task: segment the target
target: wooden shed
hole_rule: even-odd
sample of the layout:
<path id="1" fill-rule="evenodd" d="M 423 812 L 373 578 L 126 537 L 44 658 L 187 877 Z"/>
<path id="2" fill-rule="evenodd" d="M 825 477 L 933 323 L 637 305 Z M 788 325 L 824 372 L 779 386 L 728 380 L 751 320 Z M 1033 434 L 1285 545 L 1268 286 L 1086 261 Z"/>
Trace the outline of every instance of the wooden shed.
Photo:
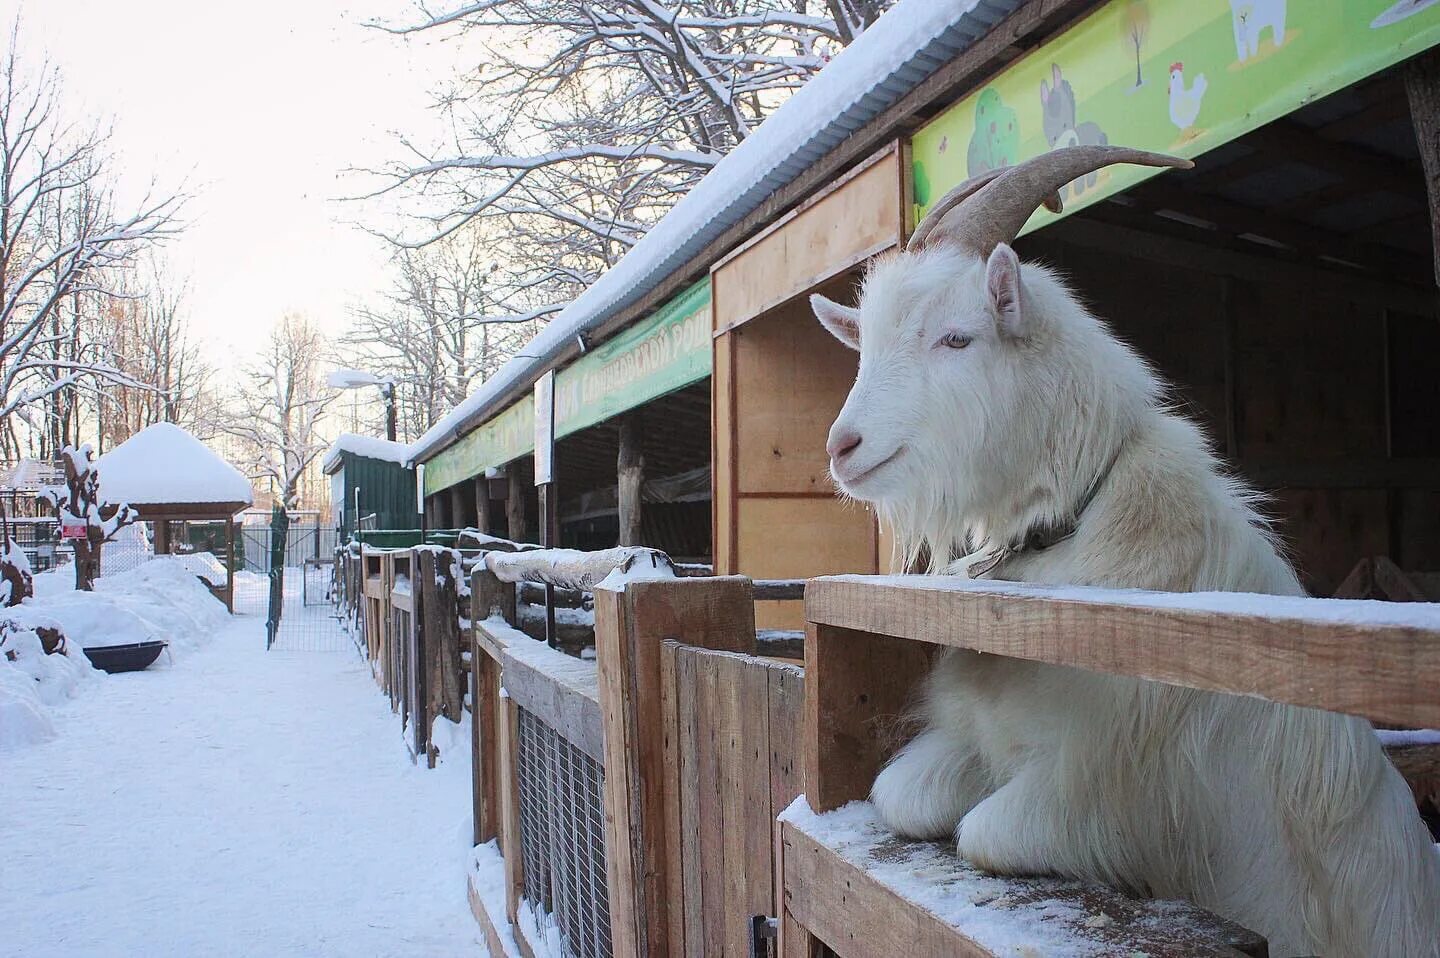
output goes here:
<path id="1" fill-rule="evenodd" d="M 685 256 L 643 245 L 566 311 L 506 371 L 416 445 L 432 527 L 476 524 L 520 538 L 595 549 L 618 542 L 651 545 L 724 572 L 770 579 L 889 569 L 888 537 L 864 507 L 835 499 L 827 473 L 824 436 L 852 381 L 856 359 L 815 324 L 806 299 L 815 291 L 851 303 L 867 262 L 900 246 L 931 201 L 971 175 L 1077 142 L 1112 142 L 1175 153 L 1197 162 L 1184 174 L 1116 167 L 1067 186 L 1063 216 L 1038 211 L 1018 246 L 1023 256 L 1055 264 L 1110 325 L 1158 366 L 1237 472 L 1272 496 L 1272 510 L 1312 593 L 1333 595 L 1361 564 L 1382 557 L 1413 574 L 1440 569 L 1435 503 L 1440 500 L 1440 437 L 1431 414 L 1437 395 L 1434 205 L 1439 116 L 1433 46 L 1440 37 L 1440 7 L 1422 3 L 1307 5 L 1278 24 L 1246 22 L 1241 45 L 1230 8 L 1175 0 L 995 0 L 952 20 L 925 55 L 925 80 L 877 72 L 870 93 L 853 101 L 807 102 L 807 112 L 835 113 L 833 145 L 818 151 L 791 119 L 768 141 L 778 158 L 725 204 L 703 188 L 676 206 L 674 235 L 696 234 Z M 800 603 L 765 602 L 756 610 L 763 628 L 799 628 Z M 708 357 L 697 350 L 681 319 L 703 309 L 712 335 Z M 709 534 L 694 534 L 707 502 Z"/>
<path id="2" fill-rule="evenodd" d="M 184 537 L 174 535 L 173 523 L 187 524 L 216 523 L 222 528 L 226 582 L 209 586 L 232 613 L 234 593 L 236 516 L 253 503 L 253 490 L 246 477 L 185 430 L 173 424 L 161 422 L 143 429 L 100 458 L 96 464 L 100 474 L 101 494 L 106 501 L 130 504 L 141 520 L 152 523 L 155 554 L 169 554 Z"/>
<path id="3" fill-rule="evenodd" d="M 408 529 L 417 527 L 419 522 L 414 470 L 407 465 L 408 446 L 402 443 L 351 433 L 341 433 L 322 457 L 322 469 L 331 481 L 331 504 L 335 523 L 343 540 L 358 529 Z"/>

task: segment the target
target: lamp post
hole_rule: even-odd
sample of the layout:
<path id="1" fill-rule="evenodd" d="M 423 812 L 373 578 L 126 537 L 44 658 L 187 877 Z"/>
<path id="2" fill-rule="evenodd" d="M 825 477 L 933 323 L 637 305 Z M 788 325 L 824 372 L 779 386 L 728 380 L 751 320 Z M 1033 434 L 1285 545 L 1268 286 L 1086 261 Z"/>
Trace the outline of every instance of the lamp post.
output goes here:
<path id="1" fill-rule="evenodd" d="M 393 379 L 354 369 L 337 369 L 328 375 L 327 382 L 332 389 L 353 389 L 376 385 L 386 403 L 386 438 L 393 442 L 397 437 L 397 414 L 395 398 L 395 383 Z"/>

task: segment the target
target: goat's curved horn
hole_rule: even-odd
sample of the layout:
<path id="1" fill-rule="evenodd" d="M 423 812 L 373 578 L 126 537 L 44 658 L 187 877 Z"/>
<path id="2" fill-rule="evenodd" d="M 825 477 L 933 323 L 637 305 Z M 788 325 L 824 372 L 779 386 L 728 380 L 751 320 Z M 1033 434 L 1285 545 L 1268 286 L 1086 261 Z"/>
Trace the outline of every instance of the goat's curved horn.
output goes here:
<path id="1" fill-rule="evenodd" d="M 1174 156 L 1119 146 L 1090 145 L 1068 147 L 1044 153 L 1023 163 L 977 177 L 943 197 L 915 231 L 908 248 L 914 250 L 943 236 L 984 257 L 1000 243 L 1012 242 L 1041 202 L 1058 213 L 1057 190 L 1075 179 L 1116 163 L 1187 169 L 1194 165 L 1191 161 Z"/>
<path id="2" fill-rule="evenodd" d="M 912 234 L 907 244 L 907 250 L 913 252 L 923 247 L 936 227 L 945 219 L 947 214 L 970 196 L 1011 168 L 999 167 L 982 173 L 951 189 L 931 206 Z M 1044 205 L 1053 212 L 1058 213 L 1064 208 L 1058 191 L 1044 198 Z"/>

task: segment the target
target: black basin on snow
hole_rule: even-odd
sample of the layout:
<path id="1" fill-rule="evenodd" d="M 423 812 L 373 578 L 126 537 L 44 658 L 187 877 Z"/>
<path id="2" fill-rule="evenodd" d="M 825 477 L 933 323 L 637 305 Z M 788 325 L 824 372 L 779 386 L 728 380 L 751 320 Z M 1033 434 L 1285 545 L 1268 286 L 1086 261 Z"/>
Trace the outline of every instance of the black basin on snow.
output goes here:
<path id="1" fill-rule="evenodd" d="M 157 658 L 168 643 L 159 640 L 110 646 L 89 647 L 82 649 L 94 666 L 108 673 L 114 673 L 143 670 L 149 667 Z"/>

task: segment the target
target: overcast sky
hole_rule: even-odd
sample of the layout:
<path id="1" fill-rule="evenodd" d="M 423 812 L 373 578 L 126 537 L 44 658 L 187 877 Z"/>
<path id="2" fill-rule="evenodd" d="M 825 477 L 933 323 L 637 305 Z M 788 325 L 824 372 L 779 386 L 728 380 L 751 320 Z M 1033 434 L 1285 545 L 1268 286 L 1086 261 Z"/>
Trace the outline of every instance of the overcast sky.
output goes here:
<path id="1" fill-rule="evenodd" d="M 191 278 L 190 319 L 212 357 L 223 364 L 240 357 L 286 309 L 306 310 L 332 332 L 344 328 L 346 305 L 383 287 L 384 245 L 345 223 L 361 214 L 354 205 L 334 202 L 359 186 L 339 175 L 345 167 L 375 165 L 400 153 L 391 132 L 400 130 L 427 144 L 443 127 L 430 109 L 430 92 L 462 66 L 460 43 L 400 38 L 360 26 L 374 16 L 402 19 L 414 9 L 408 0 L 253 0 L 240 5 L 177 0 L 0 0 L 0 21 L 7 25 L 21 13 L 23 52 L 45 51 L 63 72 L 67 104 L 112 122 L 126 192 L 143 190 L 153 173 L 165 187 L 185 184 L 197 196 L 187 209 L 188 230 L 170 246 L 165 259 Z"/>

